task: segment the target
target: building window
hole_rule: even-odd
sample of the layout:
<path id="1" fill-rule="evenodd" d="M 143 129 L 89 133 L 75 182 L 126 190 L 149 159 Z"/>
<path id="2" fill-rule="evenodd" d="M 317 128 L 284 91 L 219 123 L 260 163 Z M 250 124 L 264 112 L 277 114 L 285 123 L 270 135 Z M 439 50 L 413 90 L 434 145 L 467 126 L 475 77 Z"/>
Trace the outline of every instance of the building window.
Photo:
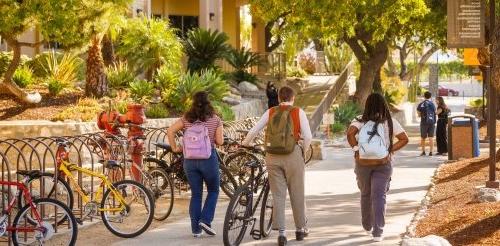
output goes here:
<path id="1" fill-rule="evenodd" d="M 60 43 L 52 41 L 48 41 L 50 42 L 45 42 L 43 46 L 46 49 L 62 49 L 62 45 Z"/>
<path id="2" fill-rule="evenodd" d="M 199 20 L 198 16 L 187 16 L 173 15 L 169 15 L 169 17 L 170 25 L 175 28 L 179 30 L 179 34 L 181 37 L 185 37 L 187 32 L 192 29 L 199 27 L 198 18 Z"/>

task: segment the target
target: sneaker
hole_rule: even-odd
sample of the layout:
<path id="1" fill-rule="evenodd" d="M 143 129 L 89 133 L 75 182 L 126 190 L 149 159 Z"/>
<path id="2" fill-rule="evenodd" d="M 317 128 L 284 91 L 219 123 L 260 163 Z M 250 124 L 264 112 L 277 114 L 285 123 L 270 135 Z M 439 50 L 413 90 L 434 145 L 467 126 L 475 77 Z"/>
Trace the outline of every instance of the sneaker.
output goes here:
<path id="1" fill-rule="evenodd" d="M 382 242 L 384 238 L 382 235 L 381 236 L 375 237 L 374 235 L 373 240 L 373 241 L 378 242 Z"/>
<path id="2" fill-rule="evenodd" d="M 279 236 L 278 239 L 278 244 L 279 246 L 283 246 L 287 245 L 287 240 L 286 236 Z"/>
<path id="3" fill-rule="evenodd" d="M 433 156 L 433 153 L 431 152 L 430 151 L 429 156 Z"/>
<path id="4" fill-rule="evenodd" d="M 372 230 L 365 230 L 365 231 L 368 236 L 372 236 Z"/>
<path id="5" fill-rule="evenodd" d="M 203 233 L 201 232 L 199 233 L 193 233 L 193 237 L 196 238 L 200 238 L 201 237 Z"/>
<path id="6" fill-rule="evenodd" d="M 203 230 L 204 231 L 209 235 L 211 236 L 215 236 L 216 235 L 216 231 L 213 229 L 208 225 L 202 222 L 200 222 L 199 225 Z"/>
<path id="7" fill-rule="evenodd" d="M 421 153 L 420 156 L 426 156 L 426 152 L 425 151 Z"/>
<path id="8" fill-rule="evenodd" d="M 295 234 L 296 234 L 296 239 L 297 241 L 301 241 L 309 235 L 309 229 L 305 228 L 303 229 L 297 230 Z"/>

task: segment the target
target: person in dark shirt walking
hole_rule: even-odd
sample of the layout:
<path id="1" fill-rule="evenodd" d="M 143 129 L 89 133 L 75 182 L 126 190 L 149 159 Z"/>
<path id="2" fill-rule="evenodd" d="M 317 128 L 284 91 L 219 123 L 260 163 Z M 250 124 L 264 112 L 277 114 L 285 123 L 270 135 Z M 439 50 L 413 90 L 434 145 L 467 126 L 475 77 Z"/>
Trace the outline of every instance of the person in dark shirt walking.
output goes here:
<path id="1" fill-rule="evenodd" d="M 277 89 L 271 81 L 268 81 L 266 90 L 266 94 L 268 99 L 268 108 L 271 108 L 279 105 L 278 95 L 278 91 Z"/>

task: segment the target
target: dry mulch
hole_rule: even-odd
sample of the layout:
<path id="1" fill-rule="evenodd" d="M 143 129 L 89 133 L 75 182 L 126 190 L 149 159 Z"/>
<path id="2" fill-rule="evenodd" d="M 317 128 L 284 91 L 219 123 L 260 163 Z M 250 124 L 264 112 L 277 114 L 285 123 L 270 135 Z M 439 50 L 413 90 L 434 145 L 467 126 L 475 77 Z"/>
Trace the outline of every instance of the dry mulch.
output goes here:
<path id="1" fill-rule="evenodd" d="M 418 223 L 416 232 L 418 237 L 423 237 L 429 235 L 436 235 L 444 237 L 453 245 L 500 245 L 500 202 L 492 203 L 475 203 L 472 201 L 473 193 L 473 188 L 477 186 L 483 186 L 488 177 L 488 160 L 485 158 L 475 158 L 442 165 L 436 177 L 435 182 L 435 189 L 431 199 L 431 204 L 428 209 L 426 216 Z M 497 173 L 500 169 L 497 164 Z"/>
<path id="2" fill-rule="evenodd" d="M 486 124 L 482 126 L 481 126 L 479 131 L 479 135 L 480 139 L 485 139 L 485 138 L 487 135 L 487 126 Z M 500 135 L 500 121 L 497 120 L 496 125 L 496 127 L 497 139 Z"/>
<path id="3" fill-rule="evenodd" d="M 83 92 L 66 92 L 58 96 L 54 97 L 48 95 L 48 91 L 46 90 L 38 90 L 42 97 L 42 101 L 38 104 L 27 104 L 10 95 L 0 94 L 0 120 L 50 120 L 59 112 L 67 108 L 74 106 L 77 102 L 83 96 Z"/>

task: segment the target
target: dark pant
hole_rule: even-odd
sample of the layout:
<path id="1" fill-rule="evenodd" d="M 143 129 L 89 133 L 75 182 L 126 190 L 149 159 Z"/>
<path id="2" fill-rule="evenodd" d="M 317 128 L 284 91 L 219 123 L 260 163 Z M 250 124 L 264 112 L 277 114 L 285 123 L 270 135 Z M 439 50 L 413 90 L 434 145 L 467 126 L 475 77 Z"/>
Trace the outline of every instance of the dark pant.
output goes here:
<path id="1" fill-rule="evenodd" d="M 448 152 L 447 145 L 447 120 L 445 119 L 438 119 L 436 133 L 437 149 L 438 153 L 446 153 Z"/>
<path id="2" fill-rule="evenodd" d="M 364 166 L 356 164 L 355 171 L 357 179 L 357 183 L 361 193 L 361 205 L 362 225 L 365 230 L 372 230 L 373 236 L 377 237 L 382 235 L 385 224 L 386 192 L 388 191 L 392 173 L 392 165 L 390 164 L 371 166 Z"/>
<path id="3" fill-rule="evenodd" d="M 192 194 L 189 209 L 191 221 L 192 233 L 200 233 L 201 229 L 198 224 L 202 222 L 210 226 L 213 220 L 219 192 L 220 181 L 219 164 L 216 152 L 213 150 L 210 158 L 205 160 L 184 160 L 184 172 L 186 173 Z M 203 181 L 206 184 L 208 193 L 202 209 Z"/>

